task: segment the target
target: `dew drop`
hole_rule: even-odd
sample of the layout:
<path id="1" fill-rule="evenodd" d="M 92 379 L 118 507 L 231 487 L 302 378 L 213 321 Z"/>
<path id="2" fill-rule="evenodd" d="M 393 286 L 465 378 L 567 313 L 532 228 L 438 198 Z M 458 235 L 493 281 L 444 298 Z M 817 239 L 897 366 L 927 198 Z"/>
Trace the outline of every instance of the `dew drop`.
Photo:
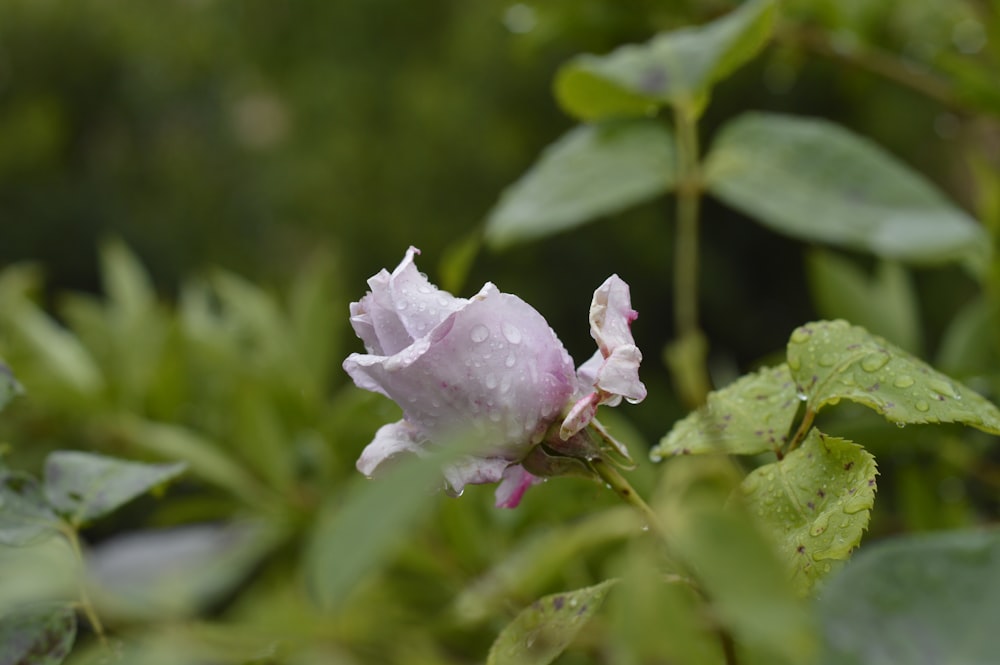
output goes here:
<path id="1" fill-rule="evenodd" d="M 505 367 L 510 368 L 514 367 L 516 363 L 516 355 L 512 352 L 507 355 L 507 356 L 504 362 Z"/>
<path id="2" fill-rule="evenodd" d="M 418 286 L 418 292 L 422 294 L 428 294 L 432 292 L 432 290 L 430 286 L 426 284 L 422 284 Z"/>
<path id="3" fill-rule="evenodd" d="M 874 372 L 882 368 L 888 363 L 889 357 L 888 353 L 873 353 L 864 358 L 861 363 L 862 369 L 868 372 Z"/>
<path id="4" fill-rule="evenodd" d="M 792 333 L 791 337 L 791 341 L 794 343 L 801 344 L 807 342 L 811 336 L 811 332 L 810 332 L 804 328 L 798 328 Z"/>
<path id="5" fill-rule="evenodd" d="M 481 324 L 477 324 L 470 332 L 470 339 L 475 343 L 480 343 L 486 340 L 489 336 L 489 331 L 487 327 Z"/>
<path id="6" fill-rule="evenodd" d="M 522 339 L 522 332 L 515 326 L 508 322 L 504 322 L 501 328 L 503 336 L 512 344 L 516 345 L 521 343 Z"/>
<path id="7" fill-rule="evenodd" d="M 826 367 L 830 367 L 834 365 L 836 361 L 836 356 L 831 353 L 825 353 L 820 356 L 818 361 L 820 366 Z"/>
<path id="8" fill-rule="evenodd" d="M 892 385 L 898 388 L 907 388 L 911 386 L 915 383 L 914 379 L 910 376 L 905 374 L 896 378 Z"/>
<path id="9" fill-rule="evenodd" d="M 907 423 L 901 422 L 897 422 L 896 425 L 899 429 L 905 428 L 906 424 Z"/>
<path id="10" fill-rule="evenodd" d="M 486 387 L 491 390 L 496 388 L 498 384 L 497 378 L 495 374 L 489 372 L 484 380 Z"/>
<path id="11" fill-rule="evenodd" d="M 916 402 L 915 407 L 918 411 L 923 412 L 927 412 L 929 409 L 929 405 L 925 400 L 921 400 Z"/>
<path id="12" fill-rule="evenodd" d="M 400 311 L 405 310 L 407 307 L 407 303 L 405 300 L 401 300 L 396 303 L 396 309 Z"/>
<path id="13" fill-rule="evenodd" d="M 801 363 L 799 357 L 796 355 L 792 355 L 790 354 L 787 359 L 787 364 L 791 370 L 796 371 L 801 368 Z"/>

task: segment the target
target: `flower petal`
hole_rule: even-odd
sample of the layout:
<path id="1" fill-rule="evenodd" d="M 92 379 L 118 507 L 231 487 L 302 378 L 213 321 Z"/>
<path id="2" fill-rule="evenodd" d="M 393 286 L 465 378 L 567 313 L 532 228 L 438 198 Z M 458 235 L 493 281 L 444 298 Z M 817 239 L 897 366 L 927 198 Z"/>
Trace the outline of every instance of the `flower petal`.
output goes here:
<path id="1" fill-rule="evenodd" d="M 466 484 L 484 484 L 498 482 L 502 477 L 506 468 L 511 464 L 510 460 L 499 457 L 486 457 L 466 456 L 445 466 L 442 471 L 445 478 L 453 493 L 457 495 L 461 494 Z"/>
<path id="2" fill-rule="evenodd" d="M 643 356 L 635 345 L 622 345 L 613 349 L 610 355 L 599 370 L 595 385 L 601 392 L 614 396 L 616 406 L 622 396 L 633 403 L 640 402 L 645 398 L 647 393 L 644 384 L 638 379 L 638 370 Z M 611 404 L 613 399 L 602 399 L 602 403 Z"/>
<path id="3" fill-rule="evenodd" d="M 388 460 L 399 454 L 410 453 L 419 455 L 425 453 L 425 446 L 415 429 L 403 420 L 382 426 L 376 433 L 373 441 L 366 446 L 356 463 L 356 468 L 366 476 L 370 477 L 374 476 L 380 466 Z"/>
<path id="4" fill-rule="evenodd" d="M 414 255 L 420 253 L 418 249 L 411 246 L 403 260 L 393 272 L 389 281 L 388 290 L 397 316 L 411 339 L 417 339 L 427 334 L 449 316 L 467 303 L 466 299 L 456 297 L 439 289 L 429 281 L 427 277 L 418 271 L 414 262 Z"/>
<path id="5" fill-rule="evenodd" d="M 623 345 L 634 345 L 634 340 L 629 326 L 638 316 L 637 312 L 631 308 L 629 286 L 614 273 L 594 292 L 589 318 L 592 336 L 605 357 L 609 356 L 614 348 Z"/>
<path id="6" fill-rule="evenodd" d="M 534 476 L 520 465 L 510 465 L 504 470 L 501 482 L 495 492 L 495 506 L 499 508 L 517 508 L 526 490 L 532 486 L 541 483 L 544 479 Z"/>
<path id="7" fill-rule="evenodd" d="M 559 436 L 563 441 L 567 440 L 586 426 L 595 417 L 597 408 L 601 403 L 601 395 L 597 392 L 592 392 L 576 402 L 565 418 L 560 428 Z"/>

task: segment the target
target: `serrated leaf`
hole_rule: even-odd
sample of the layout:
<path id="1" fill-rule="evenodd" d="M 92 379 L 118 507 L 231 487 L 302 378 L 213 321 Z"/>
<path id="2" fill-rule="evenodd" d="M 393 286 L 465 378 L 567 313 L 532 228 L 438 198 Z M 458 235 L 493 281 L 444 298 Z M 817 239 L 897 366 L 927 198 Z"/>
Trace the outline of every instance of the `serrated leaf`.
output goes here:
<path id="1" fill-rule="evenodd" d="M 593 547 L 624 539 L 637 532 L 641 525 L 632 510 L 622 507 L 604 511 L 571 524 L 548 527 L 534 536 L 524 540 L 497 565 L 466 587 L 453 602 L 453 614 L 462 624 L 472 624 L 486 620 L 512 599 L 533 597 L 537 589 L 564 570 L 566 565 Z"/>
<path id="2" fill-rule="evenodd" d="M 48 456 L 45 463 L 44 491 L 49 504 L 73 523 L 78 525 L 101 517 L 113 511 L 122 505 L 181 474 L 187 468 L 185 463 L 159 464 L 149 464 L 126 461 L 95 454 L 73 451 L 55 451 Z"/>
<path id="3" fill-rule="evenodd" d="M 922 345 L 922 331 L 917 294 L 909 274 L 903 266 L 893 261 L 879 261 L 873 273 L 869 275 L 853 262 L 832 252 L 817 250 L 807 254 L 807 268 L 812 296 L 817 310 L 822 317 L 832 319 L 843 318 L 885 337 L 911 353 L 917 353 Z"/>
<path id="4" fill-rule="evenodd" d="M 1000 409 L 974 391 L 936 371 L 932 367 L 883 339 L 845 321 L 838 320 L 813 322 L 797 328 L 792 334 L 787 347 L 788 364 L 800 391 L 807 395 L 807 406 L 814 412 L 845 399 L 868 406 L 892 422 L 902 424 L 941 423 L 960 423 L 994 434 L 1000 434 Z"/>
<path id="5" fill-rule="evenodd" d="M 723 17 L 699 27 L 684 29 L 658 35 L 646 44 L 624 46 L 604 56 L 584 55 L 576 57 L 561 68 L 555 82 L 556 97 L 565 110 L 578 118 L 589 120 L 618 116 L 645 116 L 667 103 L 691 108 L 709 92 L 710 86 L 752 58 L 763 46 L 770 36 L 776 11 L 774 0 L 755 0 L 746 3 Z"/>
<path id="6" fill-rule="evenodd" d="M 755 469 L 741 483 L 741 495 L 750 512 L 757 516 L 761 525 L 773 538 L 786 565 L 793 583 L 801 594 L 809 593 L 821 579 L 831 572 L 833 562 L 845 559 L 860 542 L 863 532 L 867 528 L 874 499 L 877 472 L 874 458 L 860 446 L 847 440 L 826 436 L 813 428 L 800 446 L 781 460 Z"/>
<path id="7" fill-rule="evenodd" d="M 10 613 L 0 618 L 0 665 L 60 665 L 69 653 L 75 639 L 77 627 L 75 614 L 72 608 L 65 604 L 53 604 L 48 603 Z"/>
<path id="8" fill-rule="evenodd" d="M 705 405 L 675 424 L 673 428 L 650 453 L 654 460 L 673 455 L 717 453 L 738 454 L 752 454 L 777 450 L 785 444 L 800 402 L 796 392 L 795 383 L 787 365 L 783 364 L 775 367 L 764 368 L 755 373 L 746 375 L 724 388 L 710 393 Z"/>
<path id="9" fill-rule="evenodd" d="M 1000 530 L 976 530 L 900 537 L 876 543 L 858 553 L 831 582 L 816 603 L 826 642 L 822 665 L 937 665 L 941 663 L 977 665 L 997 662 L 997 619 L 1000 614 Z"/>
<path id="10" fill-rule="evenodd" d="M 598 610 L 608 592 L 618 580 L 608 580 L 599 584 L 572 591 L 545 596 L 523 610 L 518 615 L 500 634 L 490 650 L 487 665 L 546 665 L 556 659 L 572 641 L 578 632 Z"/>
<path id="11" fill-rule="evenodd" d="M 60 521 L 58 517 L 49 506 L 37 481 L 29 475 L 18 472 L 0 471 L 0 544 L 11 546 L 23 546 L 36 542 L 49 535 L 58 528 Z"/>
<path id="12" fill-rule="evenodd" d="M 506 190 L 488 218 L 486 232 L 488 242 L 499 247 L 523 240 L 546 236 L 645 201 L 670 190 L 676 181 L 674 140 L 668 129 L 654 120 L 624 120 L 577 126 L 547 148 L 532 168 Z"/>
<path id="13" fill-rule="evenodd" d="M 16 379 L 8 366 L 0 361 L 0 411 L 2 411 L 8 402 L 16 396 L 23 393 L 23 389 Z"/>
<path id="14" fill-rule="evenodd" d="M 918 174 L 868 140 L 827 121 L 776 114 L 752 113 L 736 118 L 721 131 L 706 159 L 705 178 L 711 193 L 774 230 L 795 237 L 867 251 L 882 257 L 908 261 L 935 262 L 963 259 L 981 267 L 988 244 L 982 228 Z"/>

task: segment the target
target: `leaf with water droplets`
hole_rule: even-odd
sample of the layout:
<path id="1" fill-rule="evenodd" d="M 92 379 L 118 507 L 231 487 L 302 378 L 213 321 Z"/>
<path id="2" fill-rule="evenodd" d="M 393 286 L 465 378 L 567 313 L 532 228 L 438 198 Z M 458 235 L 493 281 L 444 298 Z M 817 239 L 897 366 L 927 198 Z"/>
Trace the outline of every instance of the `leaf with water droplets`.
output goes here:
<path id="1" fill-rule="evenodd" d="M 37 481 L 27 474 L 19 472 L 0 472 L 0 545 L 23 546 L 36 542 L 59 528 L 60 520 L 48 504 Z"/>
<path id="2" fill-rule="evenodd" d="M 816 412 L 843 399 L 868 406 L 892 422 L 902 424 L 939 423 L 960 423 L 994 434 L 1000 434 L 1000 409 L 971 389 L 934 370 L 931 366 L 883 339 L 845 321 L 838 320 L 809 323 L 794 331 L 787 346 L 787 361 L 800 392 L 807 395 L 807 406 Z"/>
<path id="3" fill-rule="evenodd" d="M 778 449 L 785 443 L 799 404 L 794 381 L 787 365 L 783 364 L 747 375 L 726 387 L 709 394 L 706 404 L 675 424 L 673 428 L 650 453 L 653 459 L 682 454 L 701 454 L 717 452 L 732 454 L 755 454 Z"/>
<path id="4" fill-rule="evenodd" d="M 543 597 L 521 612 L 500 634 L 490 650 L 487 665 L 546 665 L 556 659 L 572 641 L 579 631 L 601 606 L 607 593 L 618 580 L 612 579 L 593 586 Z"/>
<path id="5" fill-rule="evenodd" d="M 758 517 L 764 529 L 771 533 L 788 568 L 793 583 L 800 593 L 807 594 L 832 568 L 832 563 L 846 559 L 853 548 L 857 546 L 868 523 L 876 489 L 876 465 L 873 456 L 857 444 L 843 439 L 826 436 L 814 429 L 799 447 L 780 461 L 760 467 L 749 474 L 741 484 L 742 496 L 750 511 Z"/>
<path id="6" fill-rule="evenodd" d="M 69 605 L 61 603 L 54 603 L 25 608 L 0 618 L 0 665 L 57 665 L 63 662 L 73 645 L 77 629 L 75 613 Z"/>

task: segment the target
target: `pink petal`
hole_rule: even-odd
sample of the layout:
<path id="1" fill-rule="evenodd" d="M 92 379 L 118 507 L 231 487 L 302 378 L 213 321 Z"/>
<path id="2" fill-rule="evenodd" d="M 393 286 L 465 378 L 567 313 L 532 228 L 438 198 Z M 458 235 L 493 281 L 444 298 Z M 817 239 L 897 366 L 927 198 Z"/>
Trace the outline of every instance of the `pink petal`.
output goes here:
<path id="1" fill-rule="evenodd" d="M 510 460 L 498 457 L 484 457 L 466 456 L 447 465 L 442 470 L 445 478 L 454 494 L 461 494 L 466 484 L 485 484 L 498 482 L 502 477 L 506 468 L 511 464 Z"/>
<path id="2" fill-rule="evenodd" d="M 524 494 L 531 486 L 543 482 L 543 478 L 539 478 L 526 471 L 521 465 L 509 465 L 503 473 L 502 481 L 495 491 L 495 505 L 499 508 L 517 508 Z"/>
<path id="3" fill-rule="evenodd" d="M 374 476 L 380 466 L 388 460 L 397 455 L 405 453 L 422 455 L 425 451 L 424 445 L 415 429 L 402 420 L 395 423 L 384 425 L 377 431 L 373 440 L 363 451 L 356 463 L 356 468 L 366 476 L 370 477 Z"/>
<path id="4" fill-rule="evenodd" d="M 597 392 L 592 392 L 575 403 L 561 425 L 559 435 L 562 440 L 567 440 L 586 426 L 595 416 L 597 408 L 601 402 L 601 395 Z"/>

